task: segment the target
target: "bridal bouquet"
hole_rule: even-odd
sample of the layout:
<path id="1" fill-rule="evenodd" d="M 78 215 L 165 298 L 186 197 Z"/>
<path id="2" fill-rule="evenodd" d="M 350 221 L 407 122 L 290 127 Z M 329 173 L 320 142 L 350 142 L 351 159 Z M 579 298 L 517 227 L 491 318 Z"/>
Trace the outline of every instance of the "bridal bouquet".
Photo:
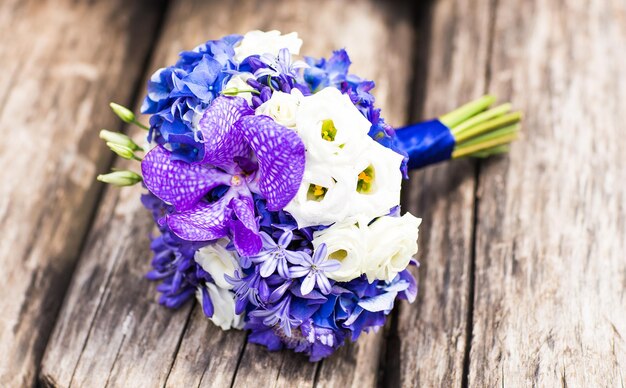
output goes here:
<path id="1" fill-rule="evenodd" d="M 350 61 L 346 50 L 337 50 L 327 59 L 297 58 L 302 42 L 295 33 L 251 31 L 244 36 L 227 36 L 182 53 L 176 64 L 153 73 L 141 111 L 151 115 L 149 126 L 139 123 L 131 111 L 114 103 L 111 108 L 125 121 L 149 129 L 147 146 L 141 147 L 124 134 L 102 130 L 101 136 L 116 154 L 141 162 L 141 172 L 117 171 L 97 177 L 102 181 L 122 186 L 142 182 L 147 191 L 142 197 L 143 205 L 151 211 L 160 233 L 151 239 L 154 256 L 148 278 L 161 282 L 157 287 L 162 305 L 175 309 L 195 296 L 207 317 L 223 329 L 249 329 L 248 340 L 275 350 L 286 348 L 307 354 L 313 362 L 328 356 L 348 340 L 355 341 L 363 331 L 380 329 L 397 299 L 414 300 L 417 292 L 416 281 L 407 267 L 416 264 L 419 218 L 400 211 L 401 182 L 409 170 L 452 158 L 489 155 L 506 151 L 507 144 L 517 137 L 520 117 L 508 104 L 489 109 L 495 98 L 486 96 L 440 118 L 396 130 L 384 121 L 371 93 L 375 82 L 349 74 Z"/>

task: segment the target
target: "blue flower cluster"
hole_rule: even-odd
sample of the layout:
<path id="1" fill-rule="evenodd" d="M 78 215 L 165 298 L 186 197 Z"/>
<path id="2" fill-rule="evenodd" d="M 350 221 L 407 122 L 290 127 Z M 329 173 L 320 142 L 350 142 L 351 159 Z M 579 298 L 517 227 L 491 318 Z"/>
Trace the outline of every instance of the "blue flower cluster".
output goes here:
<path id="1" fill-rule="evenodd" d="M 160 69 L 153 74 L 148 83 L 148 92 L 141 109 L 142 113 L 151 115 L 149 140 L 153 140 L 161 145 L 168 144 L 173 154 L 173 159 L 191 162 L 202 159 L 204 151 L 201 134 L 194 130 L 193 121 L 196 115 L 202 113 L 220 92 L 237 66 L 233 61 L 234 47 L 243 37 L 237 35 L 231 35 L 219 40 L 209 41 L 197 47 L 192 51 L 181 52 L 179 61 L 173 66 Z"/>
<path id="2" fill-rule="evenodd" d="M 287 212 L 267 212 L 263 199 L 257 197 L 256 204 L 260 212 L 260 223 L 263 239 L 263 248 L 258 255 L 238 258 L 243 271 L 225 279 L 232 285 L 236 300 L 236 313 L 246 315 L 245 329 L 251 330 L 248 341 L 266 346 L 271 350 L 290 349 L 308 355 L 311 361 L 317 361 L 330 355 L 347 340 L 356 341 L 361 333 L 380 328 L 393 307 L 396 299 L 414 301 L 417 291 L 416 281 L 408 270 L 399 273 L 392 282 L 380 281 L 369 283 L 365 276 L 343 283 L 328 279 L 324 273 L 325 268 L 334 265 L 332 260 L 322 263 L 323 249 L 318 249 L 312 257 L 312 238 L 316 228 L 296 229 L 296 223 Z M 202 290 L 202 308 L 207 317 L 213 316 L 213 305 L 203 284 L 214 280 L 194 259 L 194 254 L 207 243 L 187 242 L 176 237 L 161 220 L 174 209 L 149 193 L 142 196 L 143 205 L 151 211 L 161 233 L 152 239 L 151 248 L 154 252 L 153 267 L 146 278 L 162 282 L 156 289 L 162 294 L 158 302 L 169 308 L 177 308 L 192 298 L 198 289 Z"/>

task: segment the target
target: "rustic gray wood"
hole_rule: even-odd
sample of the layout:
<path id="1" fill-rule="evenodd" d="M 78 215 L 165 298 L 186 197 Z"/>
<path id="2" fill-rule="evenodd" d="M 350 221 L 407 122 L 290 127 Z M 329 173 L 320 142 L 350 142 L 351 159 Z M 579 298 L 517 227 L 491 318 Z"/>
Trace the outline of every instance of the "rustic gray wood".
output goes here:
<path id="1" fill-rule="evenodd" d="M 420 229 L 418 258 L 420 262 L 418 299 L 415 304 L 402 303 L 399 307 L 397 330 L 394 334 L 387 351 L 392 359 L 388 364 L 386 379 L 389 385 L 458 387 L 462 384 L 465 353 L 468 345 L 467 324 L 471 278 L 474 194 L 475 188 L 475 167 L 472 161 L 455 161 L 411 174 L 405 194 L 405 209 L 424 219 Z M 423 74 L 418 74 L 417 92 L 425 97 L 417 98 L 415 110 L 422 113 L 414 119 L 428 119 L 442 114 L 484 93 L 485 89 L 489 46 L 489 1 L 438 0 L 419 19 L 425 24 L 419 36 L 424 64 Z"/>
<path id="2" fill-rule="evenodd" d="M 42 381 L 55 386 L 90 386 L 107 384 L 115 386 L 190 385 L 215 386 L 264 382 L 278 386 L 312 386 L 318 366 L 288 352 L 270 353 L 258 346 L 244 343 L 243 333 L 223 333 L 211 326 L 197 309 L 187 306 L 180 311 L 172 312 L 156 304 L 155 284 L 142 279 L 149 267 L 148 234 L 151 222 L 147 213 L 138 202 L 140 187 L 129 189 L 108 189 L 47 352 L 43 364 Z M 355 72 L 378 81 L 377 97 L 391 122 L 405 123 L 411 59 L 411 14 L 395 8 L 362 1 L 313 3 L 304 1 L 279 4 L 256 1 L 225 2 L 181 1 L 172 4 L 151 65 L 151 71 L 174 61 L 177 53 L 210 38 L 257 28 L 299 31 L 306 43 L 303 51 L 312 55 L 328 55 L 333 48 L 350 47 Z M 339 358 L 328 360 L 321 385 L 331 385 L 334 378 L 374 385 L 378 366 L 377 352 L 366 353 L 358 349 L 370 349 L 381 341 L 380 334 L 366 337 L 359 345 L 350 347 L 355 353 L 347 361 Z M 345 11 L 360 17 L 344 20 Z M 337 363 L 343 367 L 341 374 L 332 366 Z M 317 17 L 309 18 L 314 11 Z"/>
<path id="3" fill-rule="evenodd" d="M 471 386 L 519 386 L 620 387 L 626 383 L 626 351 L 624 341 L 626 330 L 626 228 L 624 222 L 626 215 L 626 141 L 624 135 L 626 84 L 626 3 L 616 1 L 528 1 L 502 0 L 497 3 L 493 53 L 490 66 L 491 90 L 511 100 L 525 112 L 524 139 L 513 147 L 510 158 L 485 162 L 480 173 L 476 255 L 476 296 L 469 382 Z"/>
<path id="4" fill-rule="evenodd" d="M 126 103 L 130 99 L 150 43 L 149 35 L 154 31 L 162 3 L 148 1 L 128 2 L 117 0 L 96 3 L 83 1 L 8 1 L 0 2 L 0 124 L 2 135 L 0 139 L 0 261 L 0 312 L 0 387 L 32 386 L 35 382 L 39 363 L 69 282 L 100 191 L 94 180 L 97 172 L 110 163 L 111 155 L 100 147 L 97 129 L 102 126 L 117 127 L 118 122 L 107 110 L 106 104 L 111 98 Z M 140 17 L 143 22 L 139 28 L 133 20 Z"/>

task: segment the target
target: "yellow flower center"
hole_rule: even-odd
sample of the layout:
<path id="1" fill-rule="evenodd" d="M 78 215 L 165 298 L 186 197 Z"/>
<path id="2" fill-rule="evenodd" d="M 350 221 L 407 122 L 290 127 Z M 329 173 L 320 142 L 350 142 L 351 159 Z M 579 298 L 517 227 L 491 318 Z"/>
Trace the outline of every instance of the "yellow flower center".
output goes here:
<path id="1" fill-rule="evenodd" d="M 359 173 L 358 177 L 357 188 L 357 192 L 364 194 L 367 194 L 372 192 L 374 188 L 373 185 L 375 177 L 375 168 L 371 165 Z"/>
<path id="2" fill-rule="evenodd" d="M 334 141 L 336 136 L 337 130 L 335 126 L 333 121 L 329 119 L 322 121 L 321 136 L 324 140 L 329 141 Z"/>
<path id="3" fill-rule="evenodd" d="M 311 184 L 309 187 L 307 194 L 307 199 L 310 200 L 317 201 L 321 201 L 324 197 L 328 189 L 322 186 L 318 185 Z"/>

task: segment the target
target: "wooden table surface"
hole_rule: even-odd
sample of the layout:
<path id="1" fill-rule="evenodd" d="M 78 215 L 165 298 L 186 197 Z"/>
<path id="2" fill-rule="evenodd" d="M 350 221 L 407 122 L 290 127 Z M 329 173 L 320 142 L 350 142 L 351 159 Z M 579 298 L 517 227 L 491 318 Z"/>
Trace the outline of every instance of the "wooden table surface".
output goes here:
<path id="1" fill-rule="evenodd" d="M 615 0 L 442 0 L 424 1 L 324 0 L 193 0 L 161 1 L 3 0 L 0 4 L 0 250 L 0 386 L 149 387 L 233 386 L 328 387 L 411 386 L 470 387 L 624 387 L 626 370 L 626 2 Z M 316 365 L 288 351 L 273 353 L 247 342 L 243 331 L 222 332 L 205 319 L 199 307 L 191 303 L 174 312 L 158 305 L 155 285 L 142 277 L 151 266 L 147 236 L 153 223 L 138 199 L 141 188 L 112 189 L 94 181 L 97 174 L 125 163 L 114 159 L 98 138 L 99 128 L 120 129 L 140 138 L 140 132 L 120 126 L 106 105 L 110 100 L 138 107 L 145 91 L 146 78 L 156 69 L 174 62 L 178 52 L 229 33 L 242 33 L 251 29 L 298 31 L 304 40 L 303 53 L 325 57 L 334 48 L 348 47 L 357 74 L 376 80 L 375 96 L 389 122 L 398 126 L 437 115 L 489 91 L 525 111 L 524 136 L 506 156 L 483 161 L 457 161 L 412 173 L 404 189 L 403 208 L 425 219 L 420 229 L 419 297 L 415 304 L 400 303 L 383 330 L 366 336 Z"/>

